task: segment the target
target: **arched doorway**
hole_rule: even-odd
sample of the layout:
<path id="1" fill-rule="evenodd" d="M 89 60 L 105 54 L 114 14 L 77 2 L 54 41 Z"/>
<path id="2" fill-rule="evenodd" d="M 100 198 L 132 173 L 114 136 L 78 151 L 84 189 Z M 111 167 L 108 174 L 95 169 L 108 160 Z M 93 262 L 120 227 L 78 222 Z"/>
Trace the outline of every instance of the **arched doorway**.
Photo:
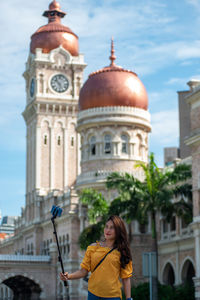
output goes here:
<path id="1" fill-rule="evenodd" d="M 181 276 L 182 282 L 185 283 L 193 284 L 193 282 L 192 278 L 195 277 L 195 270 L 193 265 L 191 261 L 189 259 L 187 260 L 186 260 L 183 266 Z"/>
<path id="2" fill-rule="evenodd" d="M 169 263 L 167 263 L 164 269 L 163 274 L 163 282 L 164 284 L 173 286 L 175 282 L 175 276 L 173 268 L 171 264 Z"/>
<path id="3" fill-rule="evenodd" d="M 40 298 L 41 289 L 39 285 L 32 280 L 26 277 L 20 275 L 16 275 L 18 276 L 11 277 L 3 281 L 3 283 L 9 287 L 13 292 L 13 300 L 39 300 Z"/>

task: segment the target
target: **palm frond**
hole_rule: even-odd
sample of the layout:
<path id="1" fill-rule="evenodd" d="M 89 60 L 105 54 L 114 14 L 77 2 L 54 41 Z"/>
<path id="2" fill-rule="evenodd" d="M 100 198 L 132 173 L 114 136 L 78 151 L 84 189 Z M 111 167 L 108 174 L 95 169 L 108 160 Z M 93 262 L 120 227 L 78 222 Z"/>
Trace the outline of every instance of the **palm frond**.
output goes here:
<path id="1" fill-rule="evenodd" d="M 103 233 L 104 224 L 103 222 L 99 222 L 96 224 L 94 224 L 87 227 L 83 230 L 79 237 L 79 244 L 81 249 L 84 250 L 92 243 L 97 240 L 99 240 L 101 236 Z"/>
<path id="2" fill-rule="evenodd" d="M 191 178 L 192 174 L 191 167 L 192 166 L 184 164 L 180 164 L 176 166 L 174 170 L 173 170 L 169 176 L 172 183 L 176 184 L 177 182 L 186 181 L 186 180 Z"/>
<path id="3" fill-rule="evenodd" d="M 80 197 L 80 201 L 88 206 L 88 216 L 90 223 L 95 223 L 98 218 L 103 216 L 106 214 L 107 214 L 109 206 L 108 203 L 101 193 L 93 189 L 84 189 L 81 193 Z"/>

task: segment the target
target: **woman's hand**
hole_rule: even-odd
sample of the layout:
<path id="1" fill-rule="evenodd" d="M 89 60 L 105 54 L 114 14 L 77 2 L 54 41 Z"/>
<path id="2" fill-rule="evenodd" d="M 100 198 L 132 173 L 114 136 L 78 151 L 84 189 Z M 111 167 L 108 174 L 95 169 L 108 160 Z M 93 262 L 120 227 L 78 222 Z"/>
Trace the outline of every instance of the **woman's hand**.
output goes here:
<path id="1" fill-rule="evenodd" d="M 66 281 L 69 280 L 69 273 L 67 272 L 63 273 L 65 274 L 61 273 L 60 274 L 60 278 L 62 281 Z"/>
<path id="2" fill-rule="evenodd" d="M 81 269 L 73 273 L 69 274 L 68 272 L 62 273 L 60 273 L 60 278 L 62 281 L 66 281 L 70 280 L 79 279 L 85 277 L 88 273 L 89 272 L 85 269 L 81 268 Z"/>

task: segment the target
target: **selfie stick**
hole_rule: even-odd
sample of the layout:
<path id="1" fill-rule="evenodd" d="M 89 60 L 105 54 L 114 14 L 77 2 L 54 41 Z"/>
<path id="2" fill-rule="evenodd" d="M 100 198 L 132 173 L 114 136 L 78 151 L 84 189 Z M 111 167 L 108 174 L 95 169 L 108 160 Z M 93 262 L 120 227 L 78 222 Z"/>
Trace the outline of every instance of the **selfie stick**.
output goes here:
<path id="1" fill-rule="evenodd" d="M 56 240 L 59 255 L 58 257 L 58 261 L 59 261 L 61 265 L 62 272 L 64 275 L 64 270 L 63 263 L 60 250 L 57 234 L 56 229 L 55 223 L 55 219 L 57 216 L 60 217 L 62 213 L 62 209 L 58 206 L 53 205 L 51 211 L 52 216 L 51 220 L 53 225 L 54 230 L 53 234 L 54 232 Z M 66 281 L 64 281 L 64 286 L 66 286 L 67 290 L 67 294 L 68 300 L 69 300 L 69 294 L 68 290 L 69 290 L 68 282 Z"/>

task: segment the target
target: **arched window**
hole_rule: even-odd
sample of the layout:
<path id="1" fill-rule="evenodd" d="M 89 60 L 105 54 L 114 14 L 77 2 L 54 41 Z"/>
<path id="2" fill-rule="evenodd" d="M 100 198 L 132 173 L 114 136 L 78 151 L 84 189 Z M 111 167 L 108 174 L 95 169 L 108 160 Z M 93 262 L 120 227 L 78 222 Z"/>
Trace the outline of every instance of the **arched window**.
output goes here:
<path id="1" fill-rule="evenodd" d="M 44 138 L 44 144 L 47 145 L 47 135 L 45 133 Z"/>
<path id="2" fill-rule="evenodd" d="M 66 244 L 67 250 L 67 254 L 69 254 L 70 250 L 69 236 L 69 234 L 66 234 Z"/>
<path id="3" fill-rule="evenodd" d="M 168 227 L 169 224 L 165 218 L 163 221 L 163 228 L 162 226 L 163 230 L 163 233 L 167 233 L 169 228 Z"/>
<path id="4" fill-rule="evenodd" d="M 33 243 L 31 243 L 30 250 L 30 254 L 33 255 Z"/>
<path id="5" fill-rule="evenodd" d="M 176 229 L 176 218 L 174 215 L 171 219 L 170 224 L 170 231 L 175 231 Z"/>
<path id="6" fill-rule="evenodd" d="M 186 260 L 186 262 L 184 264 L 182 271 L 182 282 L 184 283 L 188 283 L 192 285 L 193 283 L 193 282 L 192 278 L 195 277 L 195 270 L 191 261 L 190 260 Z"/>
<path id="7" fill-rule="evenodd" d="M 121 136 L 121 144 L 122 142 L 121 146 L 122 144 L 121 152 L 124 153 L 128 153 L 128 139 L 127 135 L 123 134 Z"/>
<path id="8" fill-rule="evenodd" d="M 44 241 L 43 244 L 43 254 L 46 255 L 46 241 Z"/>
<path id="9" fill-rule="evenodd" d="M 93 135 L 90 139 L 90 154 L 92 155 L 96 155 L 96 137 L 94 136 Z"/>
<path id="10" fill-rule="evenodd" d="M 138 143 L 137 145 L 138 149 L 138 154 L 141 158 L 142 154 L 142 138 L 140 134 L 137 135 Z"/>
<path id="11" fill-rule="evenodd" d="M 171 264 L 170 263 L 166 263 L 168 264 L 166 265 L 163 273 L 163 280 L 164 284 L 173 286 L 175 282 L 175 276 L 173 268 Z"/>
<path id="12" fill-rule="evenodd" d="M 72 135 L 71 140 L 71 147 L 74 147 L 74 137 Z"/>
<path id="13" fill-rule="evenodd" d="M 59 145 L 60 147 L 61 143 L 61 139 L 60 134 L 57 138 L 57 145 Z"/>
<path id="14" fill-rule="evenodd" d="M 104 136 L 104 153 L 106 154 L 110 154 L 111 152 L 111 135 L 107 134 Z"/>

